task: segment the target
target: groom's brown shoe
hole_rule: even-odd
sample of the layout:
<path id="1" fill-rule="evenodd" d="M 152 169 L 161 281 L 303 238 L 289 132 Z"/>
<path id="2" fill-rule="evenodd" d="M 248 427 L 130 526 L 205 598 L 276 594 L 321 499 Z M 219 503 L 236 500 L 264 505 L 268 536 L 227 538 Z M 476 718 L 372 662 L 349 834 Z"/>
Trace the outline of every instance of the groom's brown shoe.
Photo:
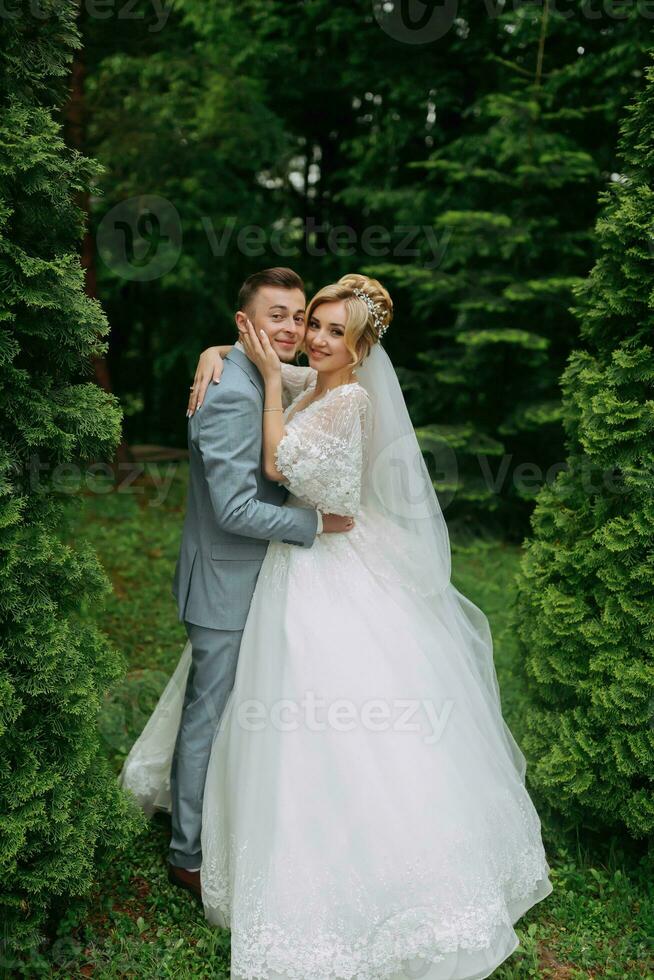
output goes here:
<path id="1" fill-rule="evenodd" d="M 200 871 L 190 871 L 181 867 L 175 866 L 169 863 L 168 866 L 168 879 L 170 883 L 188 891 L 199 901 L 202 902 L 201 883 Z"/>

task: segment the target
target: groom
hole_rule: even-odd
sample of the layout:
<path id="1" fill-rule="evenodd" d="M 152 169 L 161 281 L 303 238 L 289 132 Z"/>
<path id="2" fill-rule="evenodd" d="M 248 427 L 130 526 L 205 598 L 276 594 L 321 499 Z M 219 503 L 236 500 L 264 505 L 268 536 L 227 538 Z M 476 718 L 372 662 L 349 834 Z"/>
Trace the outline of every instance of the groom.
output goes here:
<path id="1" fill-rule="evenodd" d="M 260 568 L 270 540 L 279 540 L 298 547 L 311 547 L 317 533 L 344 532 L 348 518 L 304 508 L 282 506 L 288 492 L 279 484 L 266 480 L 261 469 L 264 384 L 260 373 L 238 345 L 227 355 L 219 384 L 209 386 L 201 409 L 192 415 L 188 422 L 189 478 L 187 508 L 172 591 L 192 647 L 192 659 L 171 770 L 172 832 L 169 853 L 169 881 L 201 897 L 200 885 L 202 800 L 212 740 L 233 686 L 241 638 Z M 256 329 L 265 331 L 281 361 L 292 362 L 305 334 L 304 312 L 306 303 L 302 279 L 289 268 L 273 268 L 251 275 L 240 289 L 236 325 L 243 330 L 248 317 Z"/>

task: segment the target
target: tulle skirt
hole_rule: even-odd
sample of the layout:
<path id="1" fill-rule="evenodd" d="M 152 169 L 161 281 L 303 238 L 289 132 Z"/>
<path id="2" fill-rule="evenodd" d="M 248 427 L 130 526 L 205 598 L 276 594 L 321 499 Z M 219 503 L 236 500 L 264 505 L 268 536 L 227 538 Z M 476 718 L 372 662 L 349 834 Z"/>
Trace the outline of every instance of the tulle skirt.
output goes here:
<path id="1" fill-rule="evenodd" d="M 350 534 L 319 536 L 312 550 L 271 542 L 262 567 L 243 635 L 235 683 L 213 743 L 204 793 L 201 872 L 204 908 L 209 921 L 231 929 L 233 980 L 479 980 L 486 977 L 519 946 L 513 924 L 552 891 L 539 818 L 525 787 L 525 760 L 502 717 L 488 622 L 484 614 L 451 584 L 438 596 L 422 597 L 374 574 L 369 557 L 379 531 L 363 518 Z M 170 806 L 168 776 L 191 653 L 187 642 L 176 671 L 123 769 L 122 783 L 135 792 L 146 812 Z"/>

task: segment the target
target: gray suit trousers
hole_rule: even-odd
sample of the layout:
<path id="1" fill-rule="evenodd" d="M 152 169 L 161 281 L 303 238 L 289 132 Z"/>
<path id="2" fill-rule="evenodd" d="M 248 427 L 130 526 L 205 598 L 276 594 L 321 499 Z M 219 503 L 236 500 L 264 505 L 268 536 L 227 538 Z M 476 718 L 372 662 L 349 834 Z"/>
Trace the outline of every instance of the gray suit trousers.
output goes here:
<path id="1" fill-rule="evenodd" d="M 182 716 L 171 765 L 172 830 L 169 854 L 169 863 L 182 868 L 198 868 L 202 863 L 201 842 L 202 810 L 205 779 L 214 735 L 219 725 L 228 696 L 233 687 L 243 630 L 214 630 L 184 621 L 185 628 L 192 646 L 192 660 L 185 693 Z"/>

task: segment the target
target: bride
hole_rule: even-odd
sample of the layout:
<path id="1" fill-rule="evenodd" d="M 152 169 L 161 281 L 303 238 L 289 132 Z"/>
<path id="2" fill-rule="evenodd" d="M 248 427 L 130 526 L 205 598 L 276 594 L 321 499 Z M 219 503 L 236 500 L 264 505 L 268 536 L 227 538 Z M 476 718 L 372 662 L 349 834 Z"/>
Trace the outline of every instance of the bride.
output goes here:
<path id="1" fill-rule="evenodd" d="M 242 344 L 265 380 L 264 473 L 289 487 L 288 503 L 355 517 L 355 527 L 345 535 L 320 535 L 310 550 L 271 541 L 262 565 L 242 639 L 235 682 L 213 743 L 204 792 L 201 878 L 204 912 L 210 922 L 231 929 L 231 980 L 482 980 L 518 947 L 515 921 L 552 891 L 539 818 L 525 787 L 525 759 L 502 717 L 488 620 L 450 581 L 450 552 L 447 528 L 412 427 L 397 376 L 381 342 L 393 314 L 390 296 L 376 280 L 351 274 L 321 290 L 308 305 L 306 339 L 310 368 L 282 367 L 265 334 L 257 336 L 251 324 Z M 147 812 L 170 806 L 168 776 L 191 655 L 187 642 L 177 668 L 120 776 Z M 282 383 L 294 386 L 292 401 L 282 414 Z"/>

